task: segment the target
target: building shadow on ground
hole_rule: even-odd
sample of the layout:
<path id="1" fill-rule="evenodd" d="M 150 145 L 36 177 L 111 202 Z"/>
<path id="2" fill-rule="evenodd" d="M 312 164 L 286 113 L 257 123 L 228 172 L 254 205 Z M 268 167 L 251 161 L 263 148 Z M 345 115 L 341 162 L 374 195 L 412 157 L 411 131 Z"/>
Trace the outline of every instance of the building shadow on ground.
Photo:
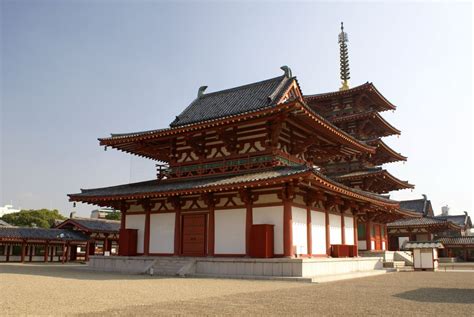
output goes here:
<path id="1" fill-rule="evenodd" d="M 432 303 L 443 303 L 474 304 L 474 289 L 450 288 L 421 288 L 413 290 L 393 295 L 395 297 L 408 300 L 421 302 Z"/>
<path id="2" fill-rule="evenodd" d="M 53 264 L 49 263 L 39 263 L 29 264 L 13 263 L 3 264 L 0 264 L 0 274 L 8 274 L 31 275 L 68 279 L 87 280 L 140 280 L 159 279 L 174 278 L 176 277 L 158 276 L 151 276 L 143 274 L 124 274 L 112 272 L 105 272 L 88 269 L 87 265 L 83 264 L 63 264 L 57 263 Z"/>

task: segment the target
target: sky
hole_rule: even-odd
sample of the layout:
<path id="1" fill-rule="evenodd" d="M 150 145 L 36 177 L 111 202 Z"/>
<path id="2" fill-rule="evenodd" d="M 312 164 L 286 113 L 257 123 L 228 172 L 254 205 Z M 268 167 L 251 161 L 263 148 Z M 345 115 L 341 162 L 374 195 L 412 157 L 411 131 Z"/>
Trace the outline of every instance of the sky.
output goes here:
<path id="1" fill-rule="evenodd" d="M 418 3 L 239 2 L 84 1 L 4 1 L 0 2 L 1 47 L 0 205 L 11 203 L 23 209 L 57 208 L 66 216 L 74 209 L 66 194 L 79 192 L 81 188 L 94 188 L 151 179 L 156 175 L 155 162 L 99 146 L 97 139 L 115 133 L 164 128 L 194 99 L 200 86 L 207 85 L 210 92 L 282 75 L 280 66 L 288 65 L 297 77 L 304 94 L 328 92 L 339 89 L 339 56 L 337 38 L 341 20 L 349 37 L 349 55 L 352 87 L 369 81 L 398 108 L 393 112 L 385 112 L 381 115 L 402 132 L 399 137 L 394 136 L 383 139 L 389 146 L 408 157 L 408 162 L 385 164 L 389 172 L 416 185 L 415 189 L 392 192 L 393 199 L 418 199 L 425 193 L 432 202 L 436 215 L 445 204 L 451 206 L 451 213 L 472 212 L 472 143 L 472 9 L 470 3 Z M 95 205 L 78 204 L 76 210 L 80 216 L 88 216 Z"/>

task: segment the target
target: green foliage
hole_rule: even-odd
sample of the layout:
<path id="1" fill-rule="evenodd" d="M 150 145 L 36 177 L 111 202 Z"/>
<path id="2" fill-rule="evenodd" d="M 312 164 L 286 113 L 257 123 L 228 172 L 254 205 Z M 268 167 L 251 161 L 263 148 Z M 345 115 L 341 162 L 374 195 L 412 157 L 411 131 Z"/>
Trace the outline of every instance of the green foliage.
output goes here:
<path id="1" fill-rule="evenodd" d="M 114 220 L 120 220 L 121 218 L 121 213 L 116 211 L 109 213 L 106 214 L 105 219 Z"/>
<path id="2" fill-rule="evenodd" d="M 49 228 L 53 226 L 56 219 L 64 220 L 67 218 L 60 214 L 58 210 L 39 209 L 41 210 L 22 210 L 19 212 L 4 215 L 1 219 L 10 224 L 16 226 L 27 227 L 31 227 L 35 226 L 43 228 Z"/>

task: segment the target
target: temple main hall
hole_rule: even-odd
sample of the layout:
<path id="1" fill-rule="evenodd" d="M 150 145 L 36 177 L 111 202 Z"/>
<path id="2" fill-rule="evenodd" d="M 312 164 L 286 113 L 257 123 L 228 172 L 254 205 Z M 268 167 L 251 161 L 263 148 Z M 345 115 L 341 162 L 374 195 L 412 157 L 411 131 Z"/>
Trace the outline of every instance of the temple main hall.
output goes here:
<path id="1" fill-rule="evenodd" d="M 101 146 L 156 161 L 157 173 L 149 181 L 83 190 L 69 196 L 71 201 L 111 207 L 121 211 L 120 253 L 129 256 L 149 256 L 273 258 L 308 258 L 357 257 L 358 251 L 388 250 L 387 223 L 407 217 L 420 217 L 417 213 L 401 208 L 399 202 L 388 198 L 386 193 L 414 187 L 390 173 L 381 165 L 407 159 L 382 141 L 383 137 L 401 133 L 381 116 L 381 112 L 397 109 L 370 83 L 350 88 L 348 84 L 347 34 L 342 29 L 339 38 L 341 54 L 341 88 L 337 91 L 314 94 L 304 94 L 296 77 L 288 66 L 281 67 L 282 73 L 275 77 L 219 91 L 208 92 L 206 86 L 200 87 L 195 98 L 167 127 L 149 131 L 115 134 L 99 139 Z"/>

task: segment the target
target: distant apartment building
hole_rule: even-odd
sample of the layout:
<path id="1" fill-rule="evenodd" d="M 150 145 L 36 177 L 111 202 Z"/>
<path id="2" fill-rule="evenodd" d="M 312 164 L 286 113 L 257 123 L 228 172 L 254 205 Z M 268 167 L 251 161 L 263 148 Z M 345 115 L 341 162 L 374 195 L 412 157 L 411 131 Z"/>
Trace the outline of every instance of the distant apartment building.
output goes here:
<path id="1" fill-rule="evenodd" d="M 120 212 L 118 211 L 117 211 L 112 208 L 99 208 L 101 209 L 96 209 L 91 211 L 91 213 L 90 218 L 95 219 L 106 219 L 106 215 L 115 212 Z"/>
<path id="2" fill-rule="evenodd" d="M 14 209 L 13 205 L 6 205 L 2 207 L 0 207 L 0 217 L 2 217 L 7 214 L 19 212 L 21 210 L 19 209 Z"/>

